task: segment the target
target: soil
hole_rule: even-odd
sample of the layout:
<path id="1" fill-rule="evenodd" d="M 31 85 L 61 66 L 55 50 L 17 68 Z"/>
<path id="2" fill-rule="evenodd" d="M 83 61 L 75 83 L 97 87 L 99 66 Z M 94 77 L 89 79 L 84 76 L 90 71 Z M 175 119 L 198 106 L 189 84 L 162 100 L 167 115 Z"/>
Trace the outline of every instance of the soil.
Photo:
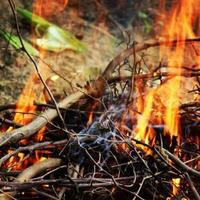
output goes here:
<path id="1" fill-rule="evenodd" d="M 79 54 L 71 50 L 67 50 L 58 54 L 47 52 L 43 55 L 43 61 L 49 65 L 66 79 L 79 85 L 84 85 L 87 80 L 94 79 L 97 74 L 104 69 L 109 62 L 124 46 L 118 44 L 123 40 L 122 33 L 118 26 L 123 27 L 128 30 L 133 30 L 133 26 L 138 28 L 134 28 L 135 35 L 135 39 L 139 40 L 143 39 L 144 35 L 142 31 L 143 27 L 143 21 L 139 20 L 137 15 L 138 11 L 145 11 L 145 13 L 150 6 L 158 6 L 152 1 L 147 1 L 131 0 L 121 1 L 122 0 L 112 1 L 103 0 L 103 7 L 99 6 L 92 0 L 85 0 L 81 1 L 71 0 L 65 10 L 58 14 L 51 16 L 48 20 L 71 32 L 85 43 L 87 47 L 87 51 L 83 53 Z M 10 45 L 1 39 L 0 40 L 0 105 L 5 104 L 16 103 L 18 98 L 28 79 L 35 70 L 33 65 L 24 53 L 17 51 Z M 0 1 L 0 11 L 3 15 L 0 19 L 1 28 L 15 33 L 13 17 L 8 2 L 6 1 Z M 68 83 L 60 77 L 57 80 L 50 83 L 50 87 L 54 94 L 60 97 L 72 92 Z M 20 17 L 19 22 L 23 38 L 25 38 L 30 41 L 32 35 L 30 26 L 24 22 Z M 25 1 L 15 0 L 16 6 L 21 6 L 31 10 L 32 1 Z M 47 79 L 55 74 L 47 65 L 36 59 L 41 68 L 48 68 L 48 75 L 46 74 Z"/>

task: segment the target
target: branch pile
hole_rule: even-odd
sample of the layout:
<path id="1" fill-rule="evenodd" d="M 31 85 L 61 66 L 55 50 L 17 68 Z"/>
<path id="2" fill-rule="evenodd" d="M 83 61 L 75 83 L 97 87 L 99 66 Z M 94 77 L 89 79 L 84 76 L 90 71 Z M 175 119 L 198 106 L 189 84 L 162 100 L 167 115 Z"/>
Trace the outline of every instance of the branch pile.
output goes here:
<path id="1" fill-rule="evenodd" d="M 169 138 L 163 136 L 164 125 L 152 126 L 158 136 L 162 137 L 152 146 L 141 141 L 135 140 L 129 127 L 126 123 L 123 132 L 115 123 L 122 119 L 121 113 L 126 110 L 125 102 L 129 102 L 130 92 L 133 88 L 133 79 L 151 80 L 158 79 L 163 80 L 160 84 L 178 75 L 160 72 L 159 68 L 146 74 L 133 72 L 135 67 L 132 67 L 131 76 L 111 76 L 118 68 L 127 65 L 126 59 L 134 53 L 153 47 L 163 45 L 172 45 L 178 42 L 198 42 L 199 38 L 182 41 L 167 41 L 163 42 L 153 41 L 148 41 L 143 44 L 135 44 L 118 55 L 110 62 L 101 76 L 82 89 L 67 97 L 55 105 L 37 105 L 48 109 L 42 112 L 29 124 L 1 134 L 0 139 L 1 157 L 0 161 L 1 171 L 1 199 L 25 199 L 31 195 L 32 199 L 42 198 L 55 199 L 122 199 L 126 194 L 126 199 L 165 199 L 169 197 L 173 199 L 187 198 L 200 199 L 198 192 L 200 187 L 198 181 L 200 177 L 199 164 L 199 144 L 187 140 L 186 135 L 183 143 L 180 147 L 176 142 L 169 142 Z M 188 135 L 191 131 L 195 135 L 194 130 L 199 131 L 198 119 L 199 107 L 198 101 L 180 105 L 183 128 Z M 87 126 L 88 110 L 82 110 L 86 104 L 91 106 L 94 102 L 98 102 L 95 110 L 90 110 L 94 116 L 93 123 Z M 191 69 L 184 69 L 180 76 L 193 77 L 199 82 L 199 72 Z M 34 139 L 38 131 L 45 127 L 45 140 L 39 142 Z M 34 156 L 40 154 L 40 160 L 31 162 Z M 63 116 L 64 126 L 59 117 L 59 113 Z M 174 179 L 179 180 L 179 185 L 175 185 Z M 21 153 L 25 155 L 21 161 L 20 157 Z M 71 129 L 69 122 L 76 127 Z M 25 139 L 29 143 L 22 143 Z M 197 90 L 192 92 L 199 92 L 197 84 Z M 5 109 L 10 108 L 5 105 Z M 173 189 L 177 189 L 176 194 Z M 147 150 L 151 152 L 147 154 Z"/>
<path id="2" fill-rule="evenodd" d="M 0 175 L 1 199 L 71 199 L 134 199 L 153 199 L 158 200 L 163 199 L 200 199 L 199 191 L 200 187 L 199 181 L 200 177 L 199 154 L 199 120 L 200 110 L 198 101 L 187 102 L 179 105 L 179 115 L 181 123 L 182 140 L 180 145 L 175 137 L 171 137 L 165 133 L 165 124 L 150 122 L 146 129 L 154 132 L 154 142 L 147 142 L 135 139 L 136 116 L 141 114 L 132 103 L 137 101 L 136 92 L 136 85 L 140 84 L 144 91 L 141 92 L 141 99 L 148 93 L 147 88 L 160 87 L 173 78 L 181 76 L 188 80 L 194 80 L 196 88 L 188 92 L 199 96 L 200 88 L 200 72 L 198 66 L 183 66 L 180 74 L 176 72 L 170 73 L 162 70 L 167 64 L 162 63 L 146 73 L 143 69 L 145 57 L 141 54 L 140 59 L 136 61 L 136 53 L 143 52 L 150 48 L 160 46 L 168 46 L 172 47 L 178 43 L 192 44 L 199 42 L 200 38 L 194 38 L 181 41 L 159 41 L 151 40 L 141 44 L 135 43 L 115 57 L 108 65 L 99 77 L 81 89 L 76 87 L 76 92 L 57 103 L 41 75 L 36 62 L 27 51 L 20 34 L 16 12 L 13 2 L 9 0 L 16 24 L 16 28 L 22 48 L 33 64 L 39 77 L 50 97 L 52 104 L 37 104 L 39 115 L 28 124 L 23 126 L 5 118 L 1 118 L 1 130 L 8 130 L 9 126 L 16 127 L 11 131 L 4 131 L 0 136 L 0 164 L 1 170 Z M 16 106 L 0 106 L 0 112 L 11 110 Z M 45 131 L 42 140 L 37 139 L 41 130 Z M 158 101 L 164 107 L 162 100 L 157 97 Z M 89 115 L 93 117 L 92 121 L 87 120 Z M 132 64 L 129 58 L 134 57 Z M 126 71 L 124 76 L 121 71 Z"/>

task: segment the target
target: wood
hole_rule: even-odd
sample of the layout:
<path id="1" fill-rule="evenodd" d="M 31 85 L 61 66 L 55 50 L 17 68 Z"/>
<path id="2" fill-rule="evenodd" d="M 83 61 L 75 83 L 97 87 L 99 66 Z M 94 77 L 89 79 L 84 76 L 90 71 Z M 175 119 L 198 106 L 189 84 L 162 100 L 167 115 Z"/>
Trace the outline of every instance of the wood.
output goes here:
<path id="1" fill-rule="evenodd" d="M 60 166 L 61 162 L 61 159 L 54 158 L 50 158 L 45 160 L 37 162 L 31 166 L 22 171 L 22 173 L 20 173 L 16 179 L 17 182 L 21 182 L 21 183 L 25 182 L 41 173 L 48 169 L 52 168 L 56 168 L 56 167 Z M 9 200 L 14 198 L 12 197 L 16 195 L 16 192 L 8 192 L 10 193 L 5 193 L 0 195 L 0 199 L 3 200 Z"/>

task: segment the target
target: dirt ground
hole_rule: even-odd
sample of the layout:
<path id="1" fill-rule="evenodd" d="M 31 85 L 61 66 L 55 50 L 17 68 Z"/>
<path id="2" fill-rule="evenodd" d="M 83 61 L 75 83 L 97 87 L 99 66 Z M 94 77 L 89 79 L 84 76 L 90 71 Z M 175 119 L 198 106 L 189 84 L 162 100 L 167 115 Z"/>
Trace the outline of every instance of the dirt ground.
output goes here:
<path id="1" fill-rule="evenodd" d="M 88 0 L 78 1 L 71 0 L 67 8 L 62 12 L 56 15 L 52 16 L 49 20 L 65 29 L 70 31 L 76 36 L 81 39 L 83 43 L 87 45 L 87 51 L 83 53 L 79 54 L 69 50 L 63 52 L 58 54 L 46 52 L 43 59 L 45 63 L 49 64 L 53 70 L 55 70 L 71 82 L 74 82 L 81 85 L 84 85 L 85 81 L 94 78 L 100 70 L 101 72 L 109 62 L 123 47 L 123 45 L 119 45 L 123 40 L 121 32 L 118 26 L 113 22 L 116 22 L 127 29 L 135 32 L 134 36 L 136 40 L 142 40 L 144 35 L 142 31 L 143 26 L 143 22 L 137 19 L 137 15 L 138 11 L 146 11 L 151 5 L 158 6 L 150 1 L 129 0 L 123 1 L 110 1 L 104 0 L 105 7 L 97 7 L 93 0 Z M 15 50 L 14 48 L 0 38 L 0 105 L 5 104 L 14 103 L 16 102 L 26 83 L 28 78 L 35 70 L 33 65 L 23 53 Z M 3 15 L 0 19 L 1 29 L 15 32 L 12 14 L 7 1 L 0 1 L 0 11 Z M 66 95 L 66 93 L 71 93 L 70 88 L 68 83 L 61 78 L 59 78 L 51 84 L 50 83 L 51 90 L 56 94 Z M 31 39 L 31 28 L 19 18 L 19 22 L 21 29 L 22 36 L 30 41 Z M 31 9 L 32 1 L 25 2 L 23 1 L 15 0 L 16 5 Z M 46 64 L 42 64 L 40 60 L 36 59 L 41 68 L 48 68 Z M 48 77 L 52 77 L 55 73 L 48 69 Z"/>

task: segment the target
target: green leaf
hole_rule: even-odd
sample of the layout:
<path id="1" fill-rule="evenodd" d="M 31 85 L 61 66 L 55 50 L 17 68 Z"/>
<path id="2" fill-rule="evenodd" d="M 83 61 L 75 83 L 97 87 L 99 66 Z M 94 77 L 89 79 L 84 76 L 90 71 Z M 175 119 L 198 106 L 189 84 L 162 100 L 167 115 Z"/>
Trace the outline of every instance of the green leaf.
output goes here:
<path id="1" fill-rule="evenodd" d="M 19 49 L 23 48 L 22 47 L 19 37 L 5 31 L 1 30 L 0 31 L 0 36 L 2 37 L 11 44 L 14 48 Z M 34 48 L 31 44 L 23 39 L 22 40 L 22 41 L 26 50 L 30 55 L 35 56 L 39 56 L 39 54 L 38 50 Z"/>
<path id="2" fill-rule="evenodd" d="M 23 17 L 30 23 L 35 24 L 33 25 L 38 25 L 44 28 L 46 28 L 50 26 L 52 26 L 50 25 L 52 24 L 43 18 L 34 14 L 31 12 L 25 9 L 18 7 L 17 10 L 18 13 Z"/>
<path id="3" fill-rule="evenodd" d="M 137 11 L 139 12 L 137 13 L 139 18 L 143 19 L 147 19 L 148 17 L 148 16 L 145 12 L 141 11 Z"/>
<path id="4" fill-rule="evenodd" d="M 36 39 L 36 44 L 40 47 L 47 50 L 51 51 L 58 52 L 62 51 L 66 49 L 72 49 L 76 51 L 81 52 L 85 51 L 86 49 L 85 45 L 77 39 L 69 32 L 61 28 L 54 24 L 49 22 L 43 18 L 36 15 L 29 11 L 25 9 L 19 8 L 17 8 L 18 13 L 22 16 L 28 21 L 36 26 L 37 30 L 40 31 L 43 36 L 40 38 Z"/>
<path id="5" fill-rule="evenodd" d="M 145 24 L 144 27 L 144 32 L 147 34 L 149 34 L 152 30 L 153 29 L 151 24 L 147 21 L 145 19 L 144 24 Z"/>

